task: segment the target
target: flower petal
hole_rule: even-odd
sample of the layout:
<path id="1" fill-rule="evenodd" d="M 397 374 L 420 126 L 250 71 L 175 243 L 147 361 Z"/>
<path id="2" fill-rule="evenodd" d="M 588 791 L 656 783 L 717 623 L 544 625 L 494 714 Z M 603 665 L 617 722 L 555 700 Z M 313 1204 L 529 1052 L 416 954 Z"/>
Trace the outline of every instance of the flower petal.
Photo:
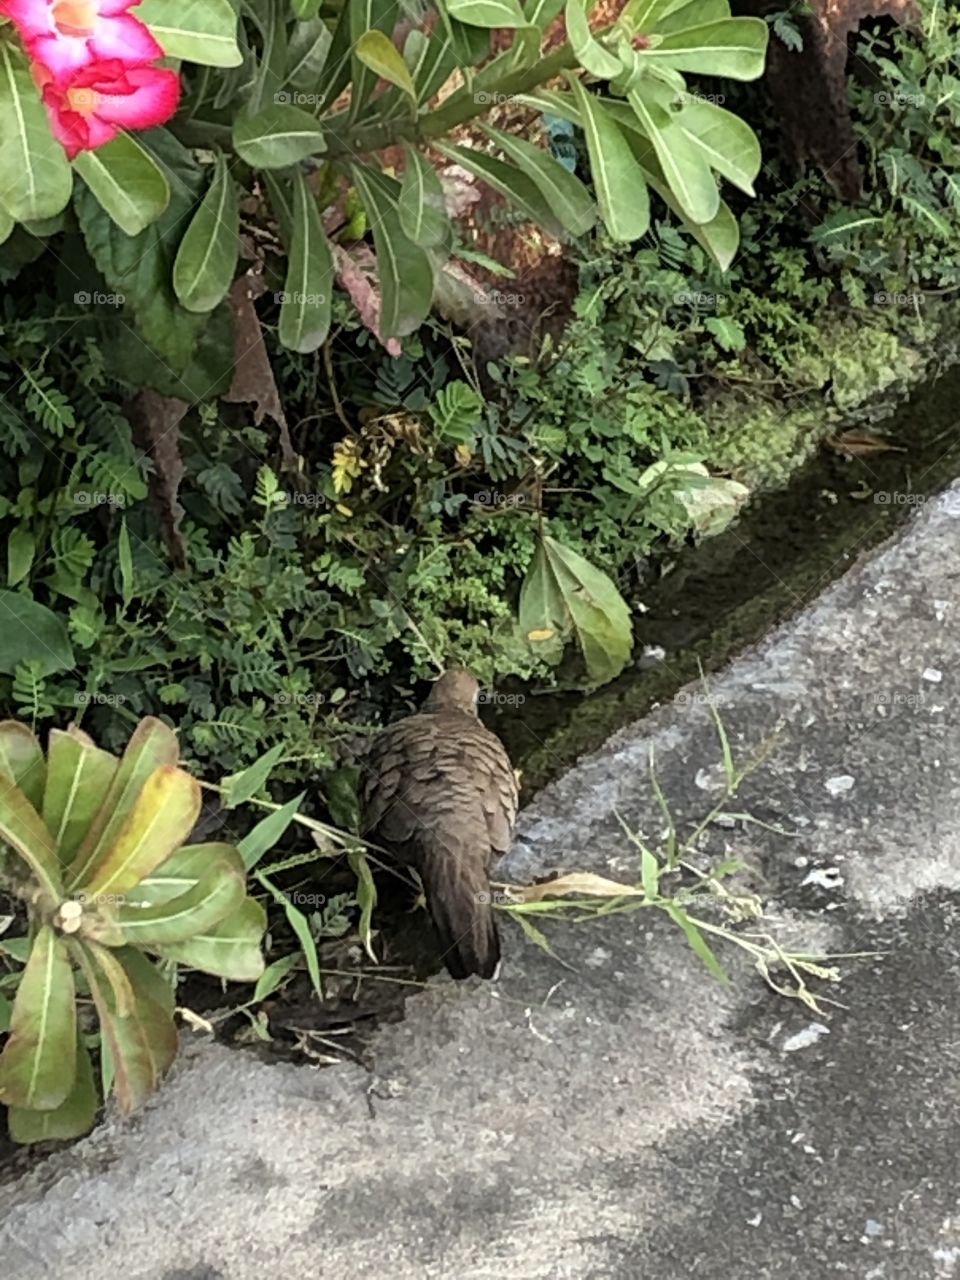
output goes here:
<path id="1" fill-rule="evenodd" d="M 26 41 L 28 51 L 31 57 L 50 71 L 58 82 L 64 82 L 81 68 L 89 64 L 91 57 L 88 40 L 76 37 L 67 37 L 54 33 L 39 36 Z"/>
<path id="2" fill-rule="evenodd" d="M 175 112 L 179 103 L 181 88 L 180 76 L 175 71 L 151 67 L 126 68 L 126 79 L 133 88 L 132 92 L 104 95 L 95 112 L 99 119 L 125 128 L 146 129 L 165 123 Z"/>
<path id="3" fill-rule="evenodd" d="M 163 50 L 146 26 L 133 16 L 102 17 L 89 41 L 91 53 L 98 59 L 118 59 L 130 65 L 148 63 L 163 56 Z"/>
<path id="4" fill-rule="evenodd" d="M 51 5 L 48 0 L 1 0 L 0 5 L 0 16 L 9 17 L 27 40 L 45 34 L 49 34 L 55 31 Z"/>

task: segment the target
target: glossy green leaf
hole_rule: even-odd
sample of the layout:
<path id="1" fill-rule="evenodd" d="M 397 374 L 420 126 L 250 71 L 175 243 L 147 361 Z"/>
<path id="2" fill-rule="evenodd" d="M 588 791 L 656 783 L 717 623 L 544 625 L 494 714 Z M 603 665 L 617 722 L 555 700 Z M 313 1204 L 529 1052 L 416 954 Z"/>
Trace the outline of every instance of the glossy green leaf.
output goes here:
<path id="1" fill-rule="evenodd" d="M 409 70 L 402 56 L 388 35 L 381 31 L 373 30 L 364 33 L 357 41 L 355 47 L 356 55 L 363 64 L 381 78 L 398 88 L 416 103 L 417 95 L 415 85 Z"/>
<path id="2" fill-rule="evenodd" d="M 239 67 L 243 60 L 237 37 L 238 17 L 231 0 L 140 0 L 135 16 L 148 25 L 167 57 L 219 68 Z"/>
<path id="3" fill-rule="evenodd" d="M 265 967 L 261 949 L 261 941 L 266 928 L 266 912 L 258 902 L 248 897 L 244 901 L 240 909 L 212 928 L 182 943 L 149 947 L 160 956 L 231 981 L 257 982 L 262 975 Z"/>
<path id="4" fill-rule="evenodd" d="M 378 172 L 359 166 L 351 166 L 351 174 L 373 230 L 381 292 L 380 331 L 384 338 L 405 336 L 418 329 L 429 313 L 433 296 L 433 268 L 427 253 L 404 234 L 395 198 L 391 193 L 396 184 L 386 185 Z"/>
<path id="5" fill-rule="evenodd" d="M 450 233 L 450 224 L 446 209 L 445 195 L 437 172 L 420 150 L 404 143 L 405 166 L 398 205 L 401 227 L 406 236 L 417 245 L 426 248 L 439 246 L 448 240 Z"/>
<path id="6" fill-rule="evenodd" d="M 527 23 L 537 28 L 541 33 L 545 31 L 560 13 L 564 10 L 566 0 L 527 0 L 524 10 L 525 19 Z"/>
<path id="7" fill-rule="evenodd" d="M 720 20 L 665 34 L 655 47 L 640 52 L 643 60 L 684 71 L 748 81 L 759 78 L 763 74 L 769 31 L 767 24 L 760 18 L 745 17 Z"/>
<path id="8" fill-rule="evenodd" d="M 0 1103 L 30 1110 L 52 1110 L 60 1106 L 73 1090 L 76 1066 L 76 1011 L 74 978 L 65 943 L 48 924 L 38 931 L 14 1001 L 10 1035 L 0 1059 Z"/>
<path id="9" fill-rule="evenodd" d="M 126 822 L 113 841 L 90 867 L 87 876 L 78 884 L 90 898 L 121 895 L 137 884 L 184 843 L 196 824 L 201 808 L 200 784 L 187 772 L 174 766 L 166 765 L 158 768 L 147 778 Z"/>
<path id="10" fill-rule="evenodd" d="M 25 725 L 15 721 L 0 722 L 0 774 L 6 777 L 20 789 L 35 810 L 39 813 L 42 806 L 47 773 L 47 767 L 41 747 L 34 733 Z"/>
<path id="11" fill-rule="evenodd" d="M 451 16 L 466 25 L 487 28 L 519 28 L 529 24 L 517 0 L 447 0 L 446 8 Z"/>
<path id="12" fill-rule="evenodd" d="M 0 37 L 0 117 L 3 123 L 0 129 L 0 205 L 16 222 L 49 218 L 61 212 L 69 201 L 73 185 L 73 175 L 62 146 L 52 134 L 47 113 L 24 53 L 8 39 Z"/>
<path id="13" fill-rule="evenodd" d="M 649 86 L 628 92 L 628 100 L 643 131 L 650 140 L 666 181 L 684 215 L 696 224 L 706 223 L 716 216 L 720 202 L 719 190 L 709 164 L 702 151 L 670 117 L 661 125 L 658 104 L 655 98 L 648 96 Z"/>
<path id="14" fill-rule="evenodd" d="M 189 312 L 202 313 L 214 310 L 227 295 L 236 272 L 239 247 L 239 205 L 236 185 L 230 173 L 227 158 L 221 154 L 217 158 L 210 186 L 182 241 L 175 261 L 173 277 L 174 287 L 180 302 Z"/>
<path id="15" fill-rule="evenodd" d="M 104 209 L 118 226 L 129 235 L 137 235 L 161 216 L 168 207 L 171 197 L 169 181 L 155 158 L 132 134 L 122 133 L 98 150 L 81 152 L 73 161 L 73 165 Z"/>
<path id="16" fill-rule="evenodd" d="M 293 180 L 293 223 L 286 281 L 279 325 L 279 337 L 284 347 L 302 354 L 309 354 L 322 346 L 329 332 L 331 316 L 334 269 L 332 254 L 324 229 L 318 201 L 302 173 L 298 172 Z"/>
<path id="17" fill-rule="evenodd" d="M 519 609 L 520 625 L 534 651 L 558 637 L 564 639 L 575 637 L 581 649 L 588 674 L 596 684 L 604 683 L 618 676 L 629 660 L 632 649 L 632 631 L 629 608 L 610 578 L 577 553 L 548 536 L 541 538 L 532 566 L 522 586 Z"/>
<path id="18" fill-rule="evenodd" d="M 146 779 L 160 766 L 176 764 L 179 758 L 179 746 L 174 732 L 159 719 L 148 717 L 140 722 L 130 739 L 113 779 L 90 828 L 69 870 L 68 882 L 71 887 L 81 883 L 97 860 L 113 842 L 127 821 Z"/>
<path id="19" fill-rule="evenodd" d="M 60 1106 L 48 1111 L 28 1110 L 15 1106 L 9 1108 L 8 1121 L 10 1137 L 17 1144 L 29 1144 L 54 1140 L 63 1141 L 75 1139 L 89 1132 L 95 1121 L 98 1105 L 91 1058 L 78 1026 L 76 1044 L 75 1074 L 73 1088 Z"/>
<path id="20" fill-rule="evenodd" d="M 236 152 L 252 167 L 266 169 L 280 169 L 295 164 L 309 156 L 323 153 L 326 149 L 325 135 L 317 120 L 307 112 L 295 106 L 281 104 L 271 106 L 252 116 L 239 118 L 234 127 L 233 139 Z"/>
<path id="21" fill-rule="evenodd" d="M 271 813 L 255 826 L 239 843 L 237 847 L 247 871 L 252 870 L 260 859 L 275 845 L 292 823 L 305 797 L 304 792 L 280 808 Z"/>
<path id="22" fill-rule="evenodd" d="M 151 906 L 121 905 L 117 912 L 117 922 L 127 942 L 141 948 L 149 946 L 183 942 L 199 934 L 203 934 L 240 908 L 245 896 L 245 876 L 236 868 L 234 860 L 225 858 L 219 861 L 213 860 L 203 878 L 181 895 Z"/>
<path id="23" fill-rule="evenodd" d="M 157 1087 L 176 1056 L 178 1040 L 171 1002 L 163 993 L 162 980 L 150 964 L 132 948 L 110 953 L 94 945 L 85 944 L 77 947 L 95 1005 L 112 1066 L 113 1089 L 122 1113 L 129 1114 L 144 1104 Z M 104 966 L 112 961 L 121 965 L 133 996 L 131 1008 L 120 1010 Z"/>
<path id="24" fill-rule="evenodd" d="M 0 773 L 0 839 L 10 846 L 28 866 L 39 886 L 50 900 L 57 901 L 63 896 L 60 869 L 53 837 L 24 793 L 6 776 Z"/>
<path id="25" fill-rule="evenodd" d="M 74 667 L 74 657 L 66 626 L 62 617 L 20 592 L 0 590 L 0 674 L 13 674 L 20 663 L 39 662 L 41 674 L 51 674 Z"/>
<path id="26" fill-rule="evenodd" d="M 436 142 L 434 146 L 439 152 L 476 175 L 506 198 L 510 203 L 530 220 L 558 239 L 566 237 L 566 233 L 551 207 L 525 171 L 473 147 L 452 145 Z"/>
<path id="27" fill-rule="evenodd" d="M 586 92 L 577 77 L 571 75 L 569 79 L 574 96 L 579 106 L 601 216 L 612 238 L 619 241 L 629 242 L 643 236 L 649 228 L 650 215 L 648 191 L 643 173 L 617 123 L 606 111 L 598 98 Z"/>
<path id="28" fill-rule="evenodd" d="M 500 130 L 482 126 L 484 132 L 530 179 L 562 225 L 573 235 L 584 235 L 596 222 L 596 205 L 585 185 L 547 152 L 538 146 Z"/>

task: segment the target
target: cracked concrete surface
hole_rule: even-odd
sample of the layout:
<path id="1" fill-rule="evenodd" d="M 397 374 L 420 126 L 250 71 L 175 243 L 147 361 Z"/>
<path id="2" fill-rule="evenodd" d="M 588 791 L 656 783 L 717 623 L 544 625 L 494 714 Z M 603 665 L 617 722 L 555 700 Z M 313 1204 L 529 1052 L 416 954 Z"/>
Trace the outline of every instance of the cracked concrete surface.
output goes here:
<path id="1" fill-rule="evenodd" d="M 819 601 L 713 680 L 711 693 L 741 759 L 776 732 L 778 746 L 747 781 L 734 807 L 763 823 L 738 821 L 710 830 L 708 849 L 742 857 L 794 945 L 871 954 L 845 962 L 840 1007 L 823 1017 L 772 995 L 744 962 L 725 954 L 735 981 L 723 987 L 709 979 L 674 928 L 647 913 L 550 931 L 566 969 L 508 929 L 503 980 L 467 988 L 442 979 L 408 1003 L 406 1020 L 379 1033 L 375 1075 L 349 1065 L 323 1070 L 268 1064 L 217 1046 L 193 1045 L 149 1110 L 127 1125 L 113 1121 L 0 1192 L 0 1257 L 11 1280 L 75 1274 L 87 1280 L 257 1280 L 266 1270 L 309 1276 L 550 1280 L 762 1280 L 766 1277 L 937 1280 L 960 1275 L 960 791 L 955 763 L 960 755 L 960 485 L 926 506 L 896 540 L 859 563 Z M 692 687 L 555 782 L 527 810 L 504 875 L 519 880 L 557 869 L 588 868 L 635 879 L 637 869 L 614 812 L 653 838 L 664 824 L 651 796 L 647 762 L 652 745 L 661 783 L 683 824 L 709 809 L 717 782 L 718 745 L 703 691 Z"/>

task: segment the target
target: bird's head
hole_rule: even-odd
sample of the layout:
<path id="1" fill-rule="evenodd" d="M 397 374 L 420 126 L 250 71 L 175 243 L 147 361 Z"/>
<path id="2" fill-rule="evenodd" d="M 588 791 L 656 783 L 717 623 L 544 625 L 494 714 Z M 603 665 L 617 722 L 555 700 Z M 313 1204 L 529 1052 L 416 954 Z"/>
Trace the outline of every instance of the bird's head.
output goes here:
<path id="1" fill-rule="evenodd" d="M 439 711 L 456 710 L 476 716 L 479 685 L 475 677 L 466 669 L 450 669 L 437 680 L 425 701 L 423 710 L 435 712 Z"/>

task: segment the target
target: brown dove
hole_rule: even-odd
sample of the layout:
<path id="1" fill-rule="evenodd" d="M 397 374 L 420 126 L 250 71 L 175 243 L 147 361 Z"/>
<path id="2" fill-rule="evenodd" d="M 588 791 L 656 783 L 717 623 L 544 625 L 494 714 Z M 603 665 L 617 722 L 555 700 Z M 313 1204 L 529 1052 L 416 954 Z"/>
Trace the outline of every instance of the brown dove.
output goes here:
<path id="1" fill-rule="evenodd" d="M 449 973 L 458 980 L 476 974 L 489 979 L 496 971 L 501 951 L 488 878 L 493 864 L 510 848 L 518 802 L 517 784 L 507 753 L 498 738 L 481 724 L 477 712 L 478 682 L 467 670 L 450 670 L 438 680 L 420 710 L 381 732 L 368 755 L 363 791 L 366 835 L 419 873 Z"/>

